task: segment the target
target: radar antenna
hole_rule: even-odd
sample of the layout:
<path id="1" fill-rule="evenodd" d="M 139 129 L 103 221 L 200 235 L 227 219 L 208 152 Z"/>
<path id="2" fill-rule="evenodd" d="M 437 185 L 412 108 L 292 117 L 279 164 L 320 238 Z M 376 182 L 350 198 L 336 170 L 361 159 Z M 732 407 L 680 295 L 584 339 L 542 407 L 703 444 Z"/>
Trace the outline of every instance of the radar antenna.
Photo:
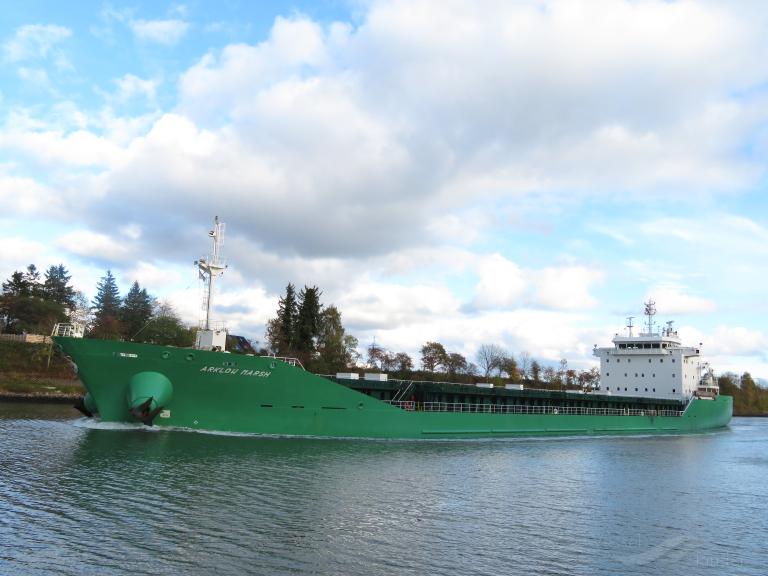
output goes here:
<path id="1" fill-rule="evenodd" d="M 203 300 L 203 307 L 206 312 L 204 330 L 211 330 L 210 312 L 211 313 L 215 279 L 224 273 L 228 265 L 221 259 L 221 250 L 225 228 L 225 224 L 220 222 L 217 215 L 214 221 L 214 229 L 207 234 L 212 238 L 213 244 L 213 250 L 212 254 L 201 258 L 194 263 L 198 266 L 200 279 L 205 283 L 205 292 Z"/>
<path id="2" fill-rule="evenodd" d="M 627 322 L 626 326 L 628 330 L 629 337 L 633 336 L 632 332 L 633 326 L 633 322 L 634 316 L 629 316 L 631 317 L 627 317 Z"/>
<path id="3" fill-rule="evenodd" d="M 645 304 L 645 314 L 648 318 L 648 333 L 649 335 L 653 333 L 653 318 L 656 314 L 656 303 L 651 298 Z"/>

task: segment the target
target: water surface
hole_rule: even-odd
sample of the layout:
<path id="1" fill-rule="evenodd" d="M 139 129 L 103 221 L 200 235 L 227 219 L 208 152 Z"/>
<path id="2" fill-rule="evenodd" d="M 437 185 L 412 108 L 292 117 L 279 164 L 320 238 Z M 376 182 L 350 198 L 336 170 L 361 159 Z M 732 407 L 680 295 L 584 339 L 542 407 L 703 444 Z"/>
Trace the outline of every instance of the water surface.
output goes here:
<path id="1" fill-rule="evenodd" d="M 414 574 L 668 574 L 767 574 L 768 419 L 734 419 L 729 430 L 684 436 L 448 441 L 388 441 L 280 439 L 137 429 L 93 429 L 66 406 L 0 403 L 0 574 L 173 574 Z"/>

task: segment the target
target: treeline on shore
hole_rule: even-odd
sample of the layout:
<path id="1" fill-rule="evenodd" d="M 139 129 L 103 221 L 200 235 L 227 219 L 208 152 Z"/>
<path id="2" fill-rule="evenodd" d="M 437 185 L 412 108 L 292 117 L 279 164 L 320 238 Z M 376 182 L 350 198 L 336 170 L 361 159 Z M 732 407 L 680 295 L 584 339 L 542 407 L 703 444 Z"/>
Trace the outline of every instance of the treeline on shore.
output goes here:
<path id="1" fill-rule="evenodd" d="M 763 416 L 768 415 L 768 389 L 759 386 L 747 371 L 740 376 L 733 373 L 726 373 L 718 377 L 718 382 L 721 394 L 732 396 L 734 404 L 734 415 L 739 416 Z"/>
<path id="2" fill-rule="evenodd" d="M 315 373 L 326 374 L 352 370 L 361 370 L 385 372 L 396 378 L 464 383 L 491 382 L 496 384 L 521 383 L 548 389 L 592 389 L 598 382 L 600 371 L 596 368 L 580 371 L 568 368 L 567 359 L 560 360 L 558 367 L 544 366 L 525 351 L 515 356 L 498 345 L 488 344 L 480 346 L 473 362 L 457 352 L 447 350 L 443 344 L 433 341 L 427 342 L 420 348 L 419 367 L 411 355 L 402 351 L 391 351 L 374 343 L 367 348 L 365 357 L 360 352 L 358 339 L 348 333 L 343 325 L 341 313 L 335 305 L 324 306 L 321 301 L 322 291 L 316 286 L 306 286 L 297 292 L 296 287 L 289 283 L 279 301 L 275 316 L 267 322 L 266 341 L 269 351 L 279 356 L 298 358 L 305 368 Z"/>
<path id="3" fill-rule="evenodd" d="M 85 326 L 87 338 L 115 339 L 181 346 L 193 346 L 196 334 L 193 329 L 184 325 L 169 302 L 160 302 L 135 280 L 125 296 L 120 295 L 114 276 L 109 269 L 96 286 L 96 297 L 90 302 L 82 292 L 75 290 L 71 283 L 71 276 L 63 264 L 51 266 L 42 276 L 34 264 L 30 264 L 25 271 L 16 271 L 2 285 L 0 296 L 0 332 L 8 334 L 21 334 L 25 333 L 50 334 L 55 324 L 63 322 L 75 322 Z"/>

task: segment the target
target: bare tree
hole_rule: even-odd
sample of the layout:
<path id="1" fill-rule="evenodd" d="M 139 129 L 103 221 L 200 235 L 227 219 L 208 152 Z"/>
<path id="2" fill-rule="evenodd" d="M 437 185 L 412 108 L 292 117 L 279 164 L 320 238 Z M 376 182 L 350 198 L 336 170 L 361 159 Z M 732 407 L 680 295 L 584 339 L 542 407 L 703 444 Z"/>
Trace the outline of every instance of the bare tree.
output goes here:
<path id="1" fill-rule="evenodd" d="M 531 364 L 532 360 L 531 355 L 526 351 L 522 351 L 518 356 L 518 370 L 522 379 L 527 382 L 529 376 L 529 372 L 531 368 Z"/>
<path id="2" fill-rule="evenodd" d="M 479 367 L 483 372 L 485 379 L 488 379 L 493 370 L 499 368 L 500 360 L 505 356 L 505 352 L 500 346 L 493 344 L 482 344 L 477 351 L 476 357 Z"/>

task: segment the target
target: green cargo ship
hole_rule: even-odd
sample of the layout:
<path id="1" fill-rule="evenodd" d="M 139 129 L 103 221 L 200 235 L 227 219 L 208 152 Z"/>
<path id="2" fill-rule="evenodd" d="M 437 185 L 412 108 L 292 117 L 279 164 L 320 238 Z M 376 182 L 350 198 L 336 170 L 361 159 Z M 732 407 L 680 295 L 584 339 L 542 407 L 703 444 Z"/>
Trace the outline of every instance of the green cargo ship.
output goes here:
<path id="1" fill-rule="evenodd" d="M 709 366 L 700 361 L 700 350 L 683 346 L 670 323 L 660 334 L 653 331 L 653 302 L 647 303 L 648 330 L 635 337 L 630 323 L 628 336 L 615 336 L 612 347 L 594 349 L 601 362 L 600 385 L 594 389 L 575 391 L 526 390 L 521 384 L 495 388 L 489 384 L 467 385 L 387 379 L 387 374 L 365 374 L 361 380 L 356 372 L 323 377 L 305 371 L 295 360 L 268 356 L 235 355 L 225 352 L 226 333 L 210 323 L 214 280 L 227 268 L 219 254 L 224 227 L 217 219 L 211 235 L 214 243 L 213 254 L 196 262 L 207 285 L 206 322 L 199 332 L 195 350 L 127 342 L 84 339 L 78 326 L 60 325 L 54 329 L 54 341 L 75 364 L 87 392 L 79 407 L 86 415 L 98 415 L 102 422 L 139 423 L 152 426 L 271 435 L 372 438 L 471 438 L 560 435 L 677 433 L 708 430 L 727 426 L 732 416 L 732 397 L 720 395 Z"/>

